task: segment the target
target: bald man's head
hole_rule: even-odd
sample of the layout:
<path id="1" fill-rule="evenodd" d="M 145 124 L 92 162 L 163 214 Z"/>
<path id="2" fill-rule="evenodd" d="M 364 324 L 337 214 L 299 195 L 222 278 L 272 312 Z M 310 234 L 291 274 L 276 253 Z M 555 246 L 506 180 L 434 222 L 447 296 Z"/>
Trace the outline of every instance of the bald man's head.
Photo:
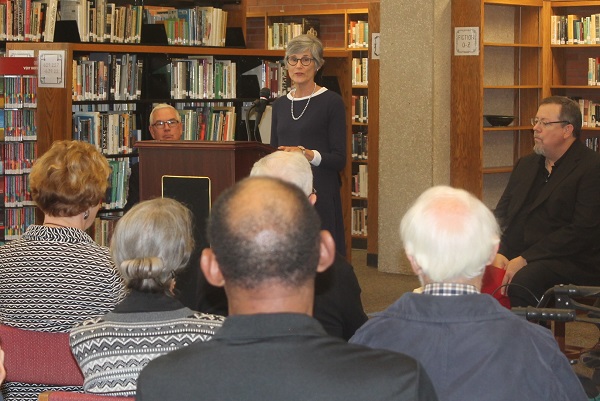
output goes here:
<path id="1" fill-rule="evenodd" d="M 240 182 L 222 194 L 213 207 L 208 227 L 209 240 L 224 278 L 229 284 L 249 289 L 276 282 L 290 286 L 301 286 L 308 280 L 314 278 L 319 260 L 320 232 L 320 219 L 304 193 L 296 186 L 277 179 L 265 177 L 251 177 Z"/>

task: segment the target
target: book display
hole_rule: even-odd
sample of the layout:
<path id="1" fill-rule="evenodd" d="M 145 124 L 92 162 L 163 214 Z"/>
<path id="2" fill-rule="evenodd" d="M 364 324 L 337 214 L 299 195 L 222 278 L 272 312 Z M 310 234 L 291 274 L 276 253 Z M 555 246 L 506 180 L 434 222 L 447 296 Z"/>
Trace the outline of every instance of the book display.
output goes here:
<path id="1" fill-rule="evenodd" d="M 542 96 L 543 81 L 542 52 L 542 3 L 550 3 L 542 0 L 520 0 L 508 2 L 500 0 L 453 0 L 452 5 L 452 20 L 453 46 L 451 60 L 452 71 L 451 90 L 451 184 L 468 190 L 481 198 L 488 207 L 494 208 L 504 189 L 516 160 L 532 151 L 533 143 L 532 127 L 530 121 L 535 115 Z"/>
<path id="2" fill-rule="evenodd" d="M 368 106 L 368 69 L 369 63 L 368 56 L 369 52 L 368 39 L 368 10 L 355 10 L 348 14 L 347 31 L 347 40 L 348 48 L 352 55 L 352 68 L 351 72 L 352 86 L 352 160 L 352 215 L 351 219 L 352 243 L 353 248 L 366 248 L 368 235 L 368 195 L 369 191 L 368 178 L 369 169 L 368 160 L 369 129 Z"/>
<path id="3" fill-rule="evenodd" d="M 600 123 L 600 78 L 600 6 L 597 2 L 585 1 L 552 1 L 544 3 L 544 17 L 549 19 L 550 25 L 549 31 L 544 33 L 544 53 L 548 58 L 548 62 L 544 72 L 548 78 L 544 87 L 544 96 L 557 95 L 567 96 L 579 102 L 583 117 L 581 139 L 589 148 L 599 151 Z"/>
<path id="4" fill-rule="evenodd" d="M 35 208 L 29 187 L 29 175 L 32 166 L 37 157 L 37 60 L 33 58 L 26 58 L 18 57 L 12 58 L 0 57 L 0 174 L 2 197 L 2 206 L 0 230 L 0 239 L 1 243 L 19 238 L 29 225 L 35 223 Z"/>

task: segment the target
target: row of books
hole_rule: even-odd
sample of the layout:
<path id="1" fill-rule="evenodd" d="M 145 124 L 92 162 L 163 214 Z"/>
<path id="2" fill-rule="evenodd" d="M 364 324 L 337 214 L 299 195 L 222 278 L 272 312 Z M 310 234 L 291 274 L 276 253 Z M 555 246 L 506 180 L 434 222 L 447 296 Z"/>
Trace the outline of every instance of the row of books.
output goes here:
<path id="1" fill-rule="evenodd" d="M 57 12 L 57 0 L 39 1 L 33 0 L 5 0 L 0 3 L 0 40 L 5 41 L 40 41 L 43 39 L 47 41 L 51 41 L 49 34 L 45 35 L 48 26 L 52 24 L 53 30 Z"/>
<path id="2" fill-rule="evenodd" d="M 30 225 L 35 224 L 35 207 L 23 207 L 21 208 L 5 208 L 3 213 L 0 213 L 0 218 L 4 219 L 0 223 L 0 241 L 5 242 L 18 239 L 23 235 L 25 231 Z"/>
<path id="3" fill-rule="evenodd" d="M 97 217 L 94 223 L 93 238 L 96 243 L 102 246 L 110 247 L 111 234 L 114 232 L 115 226 L 118 220 L 116 219 L 111 219 L 99 218 Z"/>
<path id="4" fill-rule="evenodd" d="M 229 60 L 215 60 L 213 56 L 199 56 L 172 60 L 171 66 L 171 82 L 170 91 L 172 99 L 214 99 L 237 98 L 237 71 L 236 63 Z"/>
<path id="5" fill-rule="evenodd" d="M 358 167 L 358 172 L 352 175 L 352 195 L 355 196 L 364 198 L 368 197 L 368 164 L 360 164 Z"/>
<path id="6" fill-rule="evenodd" d="M 183 125 L 183 130 L 182 139 L 187 140 L 226 141 L 231 141 L 235 140 L 236 124 L 236 114 L 235 107 L 228 105 L 217 105 L 208 103 L 192 109 L 180 110 L 180 113 Z"/>
<path id="7" fill-rule="evenodd" d="M 130 158 L 119 158 L 117 159 L 109 159 L 108 161 L 111 172 L 109 176 L 109 185 L 106 192 L 105 199 L 103 200 L 102 207 L 107 210 L 114 209 L 120 209 L 124 208 L 127 199 L 128 183 L 130 172 Z"/>
<path id="8" fill-rule="evenodd" d="M 145 9 L 146 23 L 151 24 L 164 24 L 167 35 L 168 43 L 174 45 L 205 46 L 217 46 L 221 47 L 225 46 L 226 31 L 228 12 L 218 8 L 197 6 L 192 8 L 183 8 L 179 9 L 159 7 L 148 7 Z"/>
<path id="9" fill-rule="evenodd" d="M 590 16 L 581 16 L 572 14 L 566 15 L 553 15 L 551 18 L 551 44 L 558 45 L 585 44 L 600 44 L 600 14 L 593 14 Z"/>
<path id="10" fill-rule="evenodd" d="M 0 141 L 12 142 L 17 141 L 33 141 L 37 140 L 37 114 L 35 109 L 0 109 Z"/>
<path id="11" fill-rule="evenodd" d="M 582 115 L 582 127 L 600 127 L 600 121 L 597 120 L 600 118 L 600 103 L 592 100 L 586 99 L 578 99 L 578 101 Z"/>
<path id="12" fill-rule="evenodd" d="M 358 20 L 356 21 L 350 21 L 348 29 L 348 46 L 351 48 L 367 48 L 369 39 L 369 25 L 367 21 Z"/>
<path id="13" fill-rule="evenodd" d="M 352 135 L 352 156 L 353 160 L 368 160 L 368 135 L 363 132 L 354 132 Z"/>
<path id="14" fill-rule="evenodd" d="M 92 111 L 90 112 L 77 112 L 73 113 L 73 139 L 87 142 L 95 145 L 104 155 L 131 154 L 136 141 L 141 140 L 141 131 L 137 126 L 136 117 L 135 113 L 115 111 L 105 112 Z"/>
<path id="15" fill-rule="evenodd" d="M 261 64 L 243 73 L 242 76 L 256 76 L 260 88 L 269 88 L 271 92 L 270 98 L 276 98 L 287 94 L 291 87 L 291 82 L 287 73 L 287 68 L 284 61 L 275 61 L 263 60 Z"/>
<path id="16" fill-rule="evenodd" d="M 591 86 L 595 86 L 600 85 L 600 57 L 595 58 L 588 58 L 588 67 L 587 80 L 587 84 Z"/>
<path id="17" fill-rule="evenodd" d="M 72 91 L 72 100 L 76 101 L 93 100 L 140 100 L 142 89 L 143 59 L 135 54 L 91 53 L 87 56 L 83 56 L 73 60 L 72 65 L 73 74 Z"/>
<path id="18" fill-rule="evenodd" d="M 352 58 L 352 85 L 368 85 L 368 58 L 364 57 L 365 58 Z"/>
<path id="19" fill-rule="evenodd" d="M 138 105 L 135 103 L 76 103 L 72 105 L 72 113 L 79 112 L 109 112 L 113 111 L 126 112 L 131 112 L 135 113 Z"/>
<path id="20" fill-rule="evenodd" d="M 21 108 L 25 107 L 29 108 L 33 108 L 37 107 L 37 76 L 33 75 L 29 76 L 13 75 L 7 75 L 3 76 L 0 76 L 0 108 L 6 107 L 9 108 Z"/>
<path id="21" fill-rule="evenodd" d="M 352 95 L 352 118 L 354 122 L 363 123 L 368 123 L 368 96 L 364 95 Z"/>
<path id="22" fill-rule="evenodd" d="M 367 207 L 352 207 L 351 224 L 351 234 L 356 235 L 367 236 Z"/>
<path id="23" fill-rule="evenodd" d="M 600 141 L 598 137 L 590 137 L 585 139 L 585 145 L 589 148 L 597 152 L 600 152 Z"/>
<path id="24" fill-rule="evenodd" d="M 36 206 L 32 198 L 29 182 L 29 174 L 22 174 L 18 175 L 4 175 L 4 194 L 3 203 L 5 207 L 15 207 Z"/>
<path id="25" fill-rule="evenodd" d="M 2 159 L 0 162 L 0 174 L 11 175 L 19 175 L 30 172 L 33 164 L 37 158 L 37 142 L 34 141 L 30 142 L 5 142 L 0 144 Z"/>
<path id="26" fill-rule="evenodd" d="M 288 42 L 295 37 L 304 34 L 311 34 L 319 38 L 320 28 L 320 21 L 315 18 L 307 18 L 298 19 L 297 21 L 279 22 L 275 22 L 267 27 L 267 39 L 268 49 L 282 50 L 286 48 Z"/>

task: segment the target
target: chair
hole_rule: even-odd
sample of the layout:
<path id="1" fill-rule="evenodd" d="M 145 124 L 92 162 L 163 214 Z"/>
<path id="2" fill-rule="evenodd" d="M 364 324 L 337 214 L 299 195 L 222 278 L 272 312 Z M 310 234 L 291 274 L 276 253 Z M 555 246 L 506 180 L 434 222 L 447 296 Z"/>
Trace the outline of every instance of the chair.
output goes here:
<path id="1" fill-rule="evenodd" d="M 81 371 L 71 352 L 68 333 L 50 333 L 25 330 L 3 325 L 0 325 L 0 343 L 5 353 L 5 367 L 7 375 L 6 382 L 37 383 L 52 386 L 82 386 L 84 379 Z M 115 397 L 64 391 L 47 391 L 39 395 L 39 400 L 56 401 L 130 401 L 135 397 Z"/>
<path id="2" fill-rule="evenodd" d="M 0 325 L 0 339 L 2 348 L 5 353 L 5 367 L 7 375 L 6 382 L 36 383 L 57 386 L 83 386 L 83 375 L 71 352 L 68 333 L 50 333 L 26 330 Z"/>
<path id="3" fill-rule="evenodd" d="M 78 393 L 74 392 L 60 391 L 47 391 L 40 394 L 37 401 L 133 401 L 136 397 L 115 397 L 106 395 L 86 394 Z"/>

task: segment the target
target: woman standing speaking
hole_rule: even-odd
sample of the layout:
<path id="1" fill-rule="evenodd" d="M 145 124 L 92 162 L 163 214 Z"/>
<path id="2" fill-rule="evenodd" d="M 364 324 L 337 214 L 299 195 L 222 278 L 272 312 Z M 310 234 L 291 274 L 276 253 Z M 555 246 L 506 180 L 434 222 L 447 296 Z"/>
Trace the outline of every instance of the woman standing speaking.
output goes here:
<path id="1" fill-rule="evenodd" d="M 271 145 L 282 151 L 293 152 L 301 152 L 312 165 L 314 180 L 314 187 L 318 195 L 315 206 L 322 222 L 322 228 L 330 231 L 334 238 L 338 252 L 345 256 L 345 239 L 340 190 L 341 181 L 340 172 L 344 169 L 346 161 L 346 122 L 345 107 L 341 96 L 334 92 L 318 85 L 315 81 L 315 76 L 324 63 L 322 43 L 315 36 L 306 34 L 295 37 L 288 42 L 285 59 L 293 88 L 287 95 L 279 98 L 273 103 Z"/>

